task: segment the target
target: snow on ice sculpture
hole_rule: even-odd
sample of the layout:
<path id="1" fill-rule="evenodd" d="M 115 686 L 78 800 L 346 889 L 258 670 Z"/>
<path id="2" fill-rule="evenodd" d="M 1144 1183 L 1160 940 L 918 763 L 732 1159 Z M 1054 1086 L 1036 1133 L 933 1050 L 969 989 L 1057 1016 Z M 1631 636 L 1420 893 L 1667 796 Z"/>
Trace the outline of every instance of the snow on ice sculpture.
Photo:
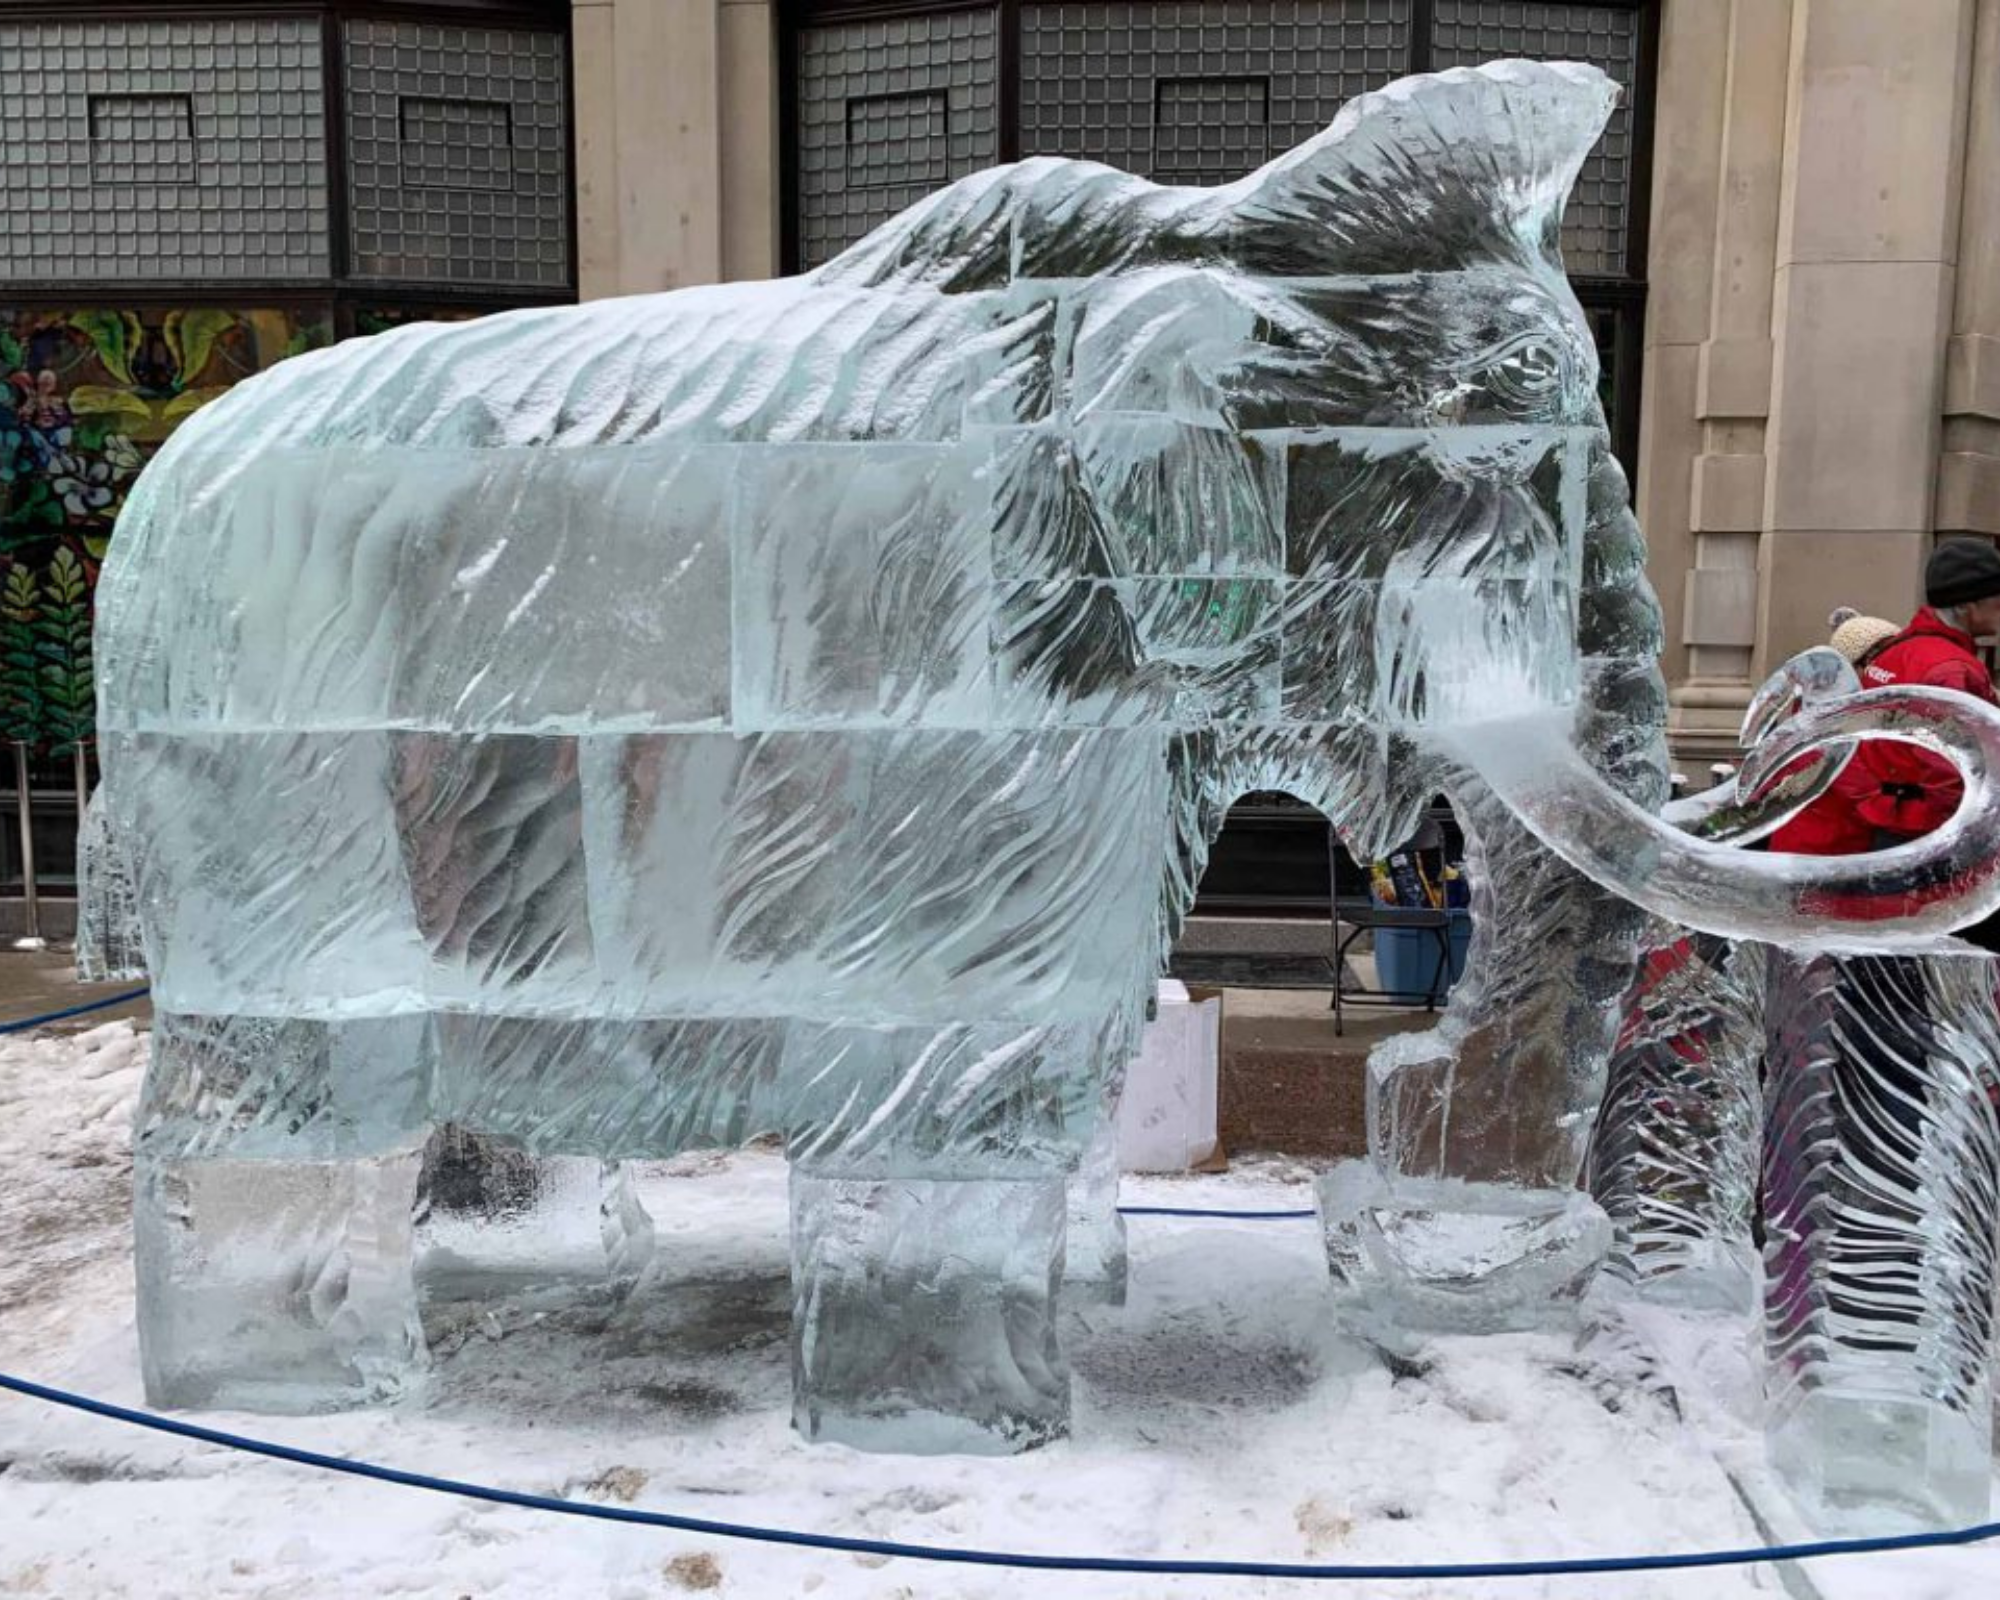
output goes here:
<path id="1" fill-rule="evenodd" d="M 1592 1263 L 1609 1233 L 1573 1188 L 1642 914 L 1703 924 L 1674 865 L 1707 858 L 1651 814 L 1665 794 L 1657 610 L 1597 399 L 1595 349 L 1556 252 L 1562 200 L 1616 93 L 1588 67 L 1505 63 L 1408 80 L 1352 103 L 1326 133 L 1222 189 L 1170 189 L 1093 164 L 1037 159 L 954 182 L 807 277 L 410 328 L 289 361 L 201 410 L 161 451 L 128 502 L 100 592 L 101 730 L 109 817 L 132 863 L 161 1023 L 137 1145 L 142 1350 L 155 1401 L 320 1407 L 394 1392 L 423 1362 L 412 1207 L 427 1139 L 446 1126 L 542 1160 L 615 1162 L 779 1132 L 792 1159 L 795 1421 L 808 1436 L 907 1449 L 1016 1449 L 1066 1430 L 1069 1380 L 1057 1332 L 1068 1174 L 1089 1144 L 1224 809 L 1244 789 L 1282 787 L 1325 810 L 1359 854 L 1399 841 L 1439 785 L 1455 794 L 1486 862 L 1473 971 L 1438 1034 L 1374 1063 L 1372 1187 L 1349 1240 L 1417 1316 L 1490 1323 L 1481 1303 L 1531 1309 Z M 1840 863 L 1812 882 L 1877 930 L 1894 886 Z M 1591 799 L 1566 825 L 1521 737 Z M 1818 927 L 1815 907 L 1763 888 L 1759 927 Z M 606 1190 L 605 1272 L 630 1266 L 624 1199 Z M 1963 827 L 1911 859 L 1926 869 L 1966 841 Z"/>

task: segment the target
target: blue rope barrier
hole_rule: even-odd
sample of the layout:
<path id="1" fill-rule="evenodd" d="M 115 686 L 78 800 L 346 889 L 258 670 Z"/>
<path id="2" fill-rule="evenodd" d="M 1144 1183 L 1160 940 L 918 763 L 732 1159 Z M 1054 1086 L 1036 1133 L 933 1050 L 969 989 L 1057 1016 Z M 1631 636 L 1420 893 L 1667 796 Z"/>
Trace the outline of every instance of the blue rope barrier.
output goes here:
<path id="1" fill-rule="evenodd" d="M 1275 1562 L 1050 1555 L 906 1543 L 760 1526 L 546 1496 L 428 1475 L 237 1435 L 79 1395 L 0 1373 L 0 1389 L 85 1413 L 190 1440 L 363 1479 L 524 1509 L 760 1544 L 967 1566 L 1159 1576 L 1247 1577 L 1339 1581 L 1429 1581 L 1607 1574 L 1732 1566 L 1969 1545 L 2000 1537 L 2000 1522 L 1938 1532 L 1684 1553 L 1455 1563 L 1322 1565 Z"/>
<path id="2" fill-rule="evenodd" d="M 56 1011 L 0 1024 L 0 1035 L 9 1035 L 28 1031 L 46 1024 L 118 1006 L 148 996 L 151 986 L 142 986 L 127 992 Z"/>
<path id="3" fill-rule="evenodd" d="M 1117 1207 L 1119 1214 L 1127 1216 L 1187 1218 L 1259 1221 L 1312 1219 L 1318 1216 L 1316 1209 L 1236 1210 L 1131 1205 Z"/>

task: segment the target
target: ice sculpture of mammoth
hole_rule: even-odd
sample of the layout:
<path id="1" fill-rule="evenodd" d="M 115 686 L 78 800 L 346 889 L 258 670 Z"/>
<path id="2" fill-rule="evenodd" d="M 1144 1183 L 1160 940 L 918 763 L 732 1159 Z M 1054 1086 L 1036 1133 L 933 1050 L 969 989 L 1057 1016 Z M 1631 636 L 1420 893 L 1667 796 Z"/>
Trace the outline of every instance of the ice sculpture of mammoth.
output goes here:
<path id="1" fill-rule="evenodd" d="M 429 1246 L 413 1218 L 446 1202 L 436 1132 L 513 1147 L 497 1210 L 545 1207 L 571 1266 L 629 1280 L 648 1233 L 612 1163 L 780 1133 L 791 1157 L 796 1421 L 808 1435 L 913 1448 L 1017 1448 L 1066 1427 L 1069 1382 L 1057 1331 L 1066 1176 L 1093 1132 L 1226 804 L 1248 788 L 1285 788 L 1326 811 L 1362 855 L 1396 842 L 1440 784 L 1456 794 L 1485 852 L 1480 971 L 1438 1033 L 1377 1062 L 1375 1251 L 1401 1249 L 1396 1195 L 1434 1216 L 1437 1183 L 1505 1191 L 1501 1268 L 1566 1213 L 1641 915 L 1538 843 L 1465 762 L 1498 757 L 1465 727 L 1540 711 L 1600 796 L 1587 845 L 1698 851 L 1649 816 L 1664 794 L 1657 612 L 1596 396 L 1596 352 L 1556 252 L 1562 200 L 1615 95 L 1590 68 L 1509 63 L 1409 80 L 1354 102 L 1327 132 L 1227 188 L 1173 189 L 1088 163 L 1037 159 L 956 181 L 808 276 L 409 328 L 291 360 L 202 409 L 142 476 L 103 574 L 98 639 L 107 832 L 128 860 L 160 1015 L 137 1148 L 143 1358 L 156 1401 L 314 1407 L 391 1393 L 423 1362 L 420 1287 L 433 1260 L 477 1276 L 472 1235 Z"/>

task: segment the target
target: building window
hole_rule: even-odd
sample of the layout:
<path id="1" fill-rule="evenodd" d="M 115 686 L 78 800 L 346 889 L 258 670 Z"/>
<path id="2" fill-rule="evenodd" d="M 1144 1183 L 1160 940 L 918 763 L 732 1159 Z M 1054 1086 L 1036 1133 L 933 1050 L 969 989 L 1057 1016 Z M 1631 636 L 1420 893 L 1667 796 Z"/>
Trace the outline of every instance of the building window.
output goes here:
<path id="1" fill-rule="evenodd" d="M 1411 0 L 1307 0 L 1222 6 L 1191 0 L 1141 0 L 1128 4 L 1058 2 L 1020 7 L 1019 155 L 1084 155 L 1168 184 L 1226 183 L 1325 128 L 1345 101 L 1406 72 L 1411 40 Z"/>
<path id="2" fill-rule="evenodd" d="M 1508 56 L 1584 61 L 1601 69 L 1625 91 L 1600 140 L 1583 165 L 1566 210 L 1563 239 L 1564 259 L 1573 276 L 1624 276 L 1635 201 L 1632 182 L 1635 100 L 1638 88 L 1641 12 L 1631 7 L 1594 4 L 1523 3 L 1519 0 L 1435 0 L 1431 34 L 1433 67 L 1440 69 Z"/>
<path id="3" fill-rule="evenodd" d="M 67 287 L 90 282 L 303 282 L 325 277 L 331 265 L 320 26 L 313 17 L 144 18 L 122 15 L 102 20 L 0 20 L 0 102 L 10 109 L 7 159 L 0 162 L 0 206 L 11 221 L 0 233 L 0 282 Z"/>
<path id="4" fill-rule="evenodd" d="M 563 38 L 548 30 L 447 26 L 387 19 L 355 19 L 342 27 L 349 240 L 353 277 L 413 283 L 558 288 L 570 280 L 567 70 Z"/>
<path id="5" fill-rule="evenodd" d="M 451 189 L 507 192 L 514 188 L 512 110 L 506 103 L 421 96 L 401 96 L 398 101 L 402 185 L 407 188 Z"/>
<path id="6" fill-rule="evenodd" d="M 192 95 L 94 94 L 88 97 L 91 183 L 98 185 L 191 184 L 197 181 L 197 156 Z"/>
<path id="7" fill-rule="evenodd" d="M 798 34 L 792 83 L 795 254 L 804 267 L 818 266 L 937 187 L 1002 160 L 999 108 L 999 12 L 977 8 L 878 20 L 835 21 Z"/>

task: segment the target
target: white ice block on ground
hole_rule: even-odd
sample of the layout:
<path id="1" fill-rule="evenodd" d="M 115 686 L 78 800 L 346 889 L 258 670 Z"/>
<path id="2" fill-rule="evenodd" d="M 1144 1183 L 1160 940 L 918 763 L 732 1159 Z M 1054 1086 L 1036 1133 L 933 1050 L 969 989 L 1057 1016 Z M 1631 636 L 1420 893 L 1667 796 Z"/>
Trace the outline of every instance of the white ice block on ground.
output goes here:
<path id="1" fill-rule="evenodd" d="M 1169 978 L 1159 984 L 1157 1015 L 1143 1030 L 1140 1052 L 1129 1065 L 1116 1119 L 1120 1170 L 1142 1172 L 1189 1170 L 1210 1161 L 1218 1151 L 1218 1077 L 1222 1001 L 1219 996 L 1194 1002 L 1183 984 Z"/>

